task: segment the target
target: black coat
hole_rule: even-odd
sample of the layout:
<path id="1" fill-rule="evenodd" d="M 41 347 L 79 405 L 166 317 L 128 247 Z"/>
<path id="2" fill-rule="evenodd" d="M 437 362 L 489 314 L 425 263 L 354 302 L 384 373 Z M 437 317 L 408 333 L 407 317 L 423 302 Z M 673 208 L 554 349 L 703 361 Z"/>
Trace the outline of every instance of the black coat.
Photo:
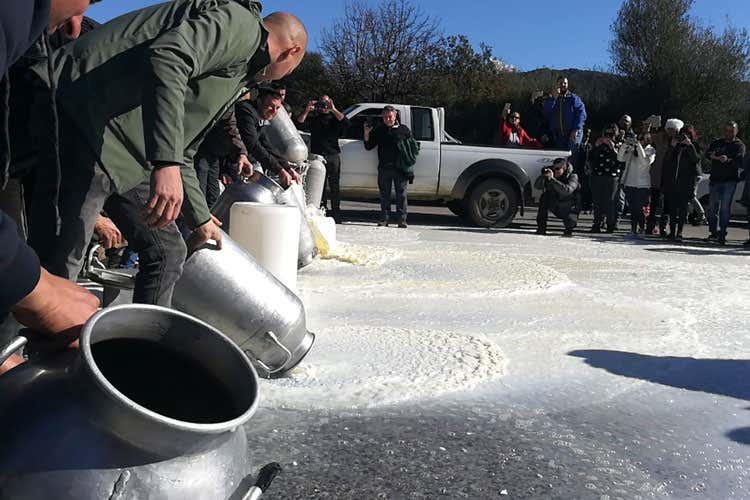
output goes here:
<path id="1" fill-rule="evenodd" d="M 8 216 L 0 212 L 0 269 L 0 315 L 31 292 L 38 282 L 40 275 L 40 267 L 38 257 L 19 237 L 14 223 Z M 50 4 L 49 0 L 4 0 L 0 12 L 0 75 L 5 75 L 10 65 L 20 57 L 42 33 L 48 22 Z M 9 144 L 0 144 L 2 161 L 0 171 L 3 183 L 8 174 Z M 0 86 L 4 103 L 7 97 L 8 85 L 4 81 Z M 2 113 L 8 113 L 7 109 L 3 108 Z M 7 115 L 2 115 L 3 123 Z"/>
<path id="2" fill-rule="evenodd" d="M 666 195 L 674 195 L 683 198 L 692 198 L 697 180 L 701 173 L 700 164 L 700 158 L 695 148 L 692 144 L 688 145 L 679 144 L 674 147 L 670 146 L 666 153 L 663 165 L 662 176 L 661 191 Z"/>
<path id="3" fill-rule="evenodd" d="M 262 121 L 255 106 L 255 102 L 250 100 L 238 101 L 235 107 L 235 111 L 237 127 L 248 154 L 253 159 L 259 162 L 265 170 L 277 172 L 283 168 L 280 158 L 282 157 L 270 144 L 262 130 L 263 128 Z"/>

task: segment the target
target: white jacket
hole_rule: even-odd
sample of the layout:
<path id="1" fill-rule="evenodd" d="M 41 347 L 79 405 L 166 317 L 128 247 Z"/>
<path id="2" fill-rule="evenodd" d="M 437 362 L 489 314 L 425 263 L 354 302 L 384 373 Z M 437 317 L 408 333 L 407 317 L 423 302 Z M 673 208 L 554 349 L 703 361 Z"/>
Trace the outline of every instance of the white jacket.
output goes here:
<path id="1" fill-rule="evenodd" d="M 656 150 L 650 144 L 644 148 L 639 142 L 634 146 L 625 143 L 619 148 L 618 155 L 618 160 L 625 163 L 625 169 L 622 177 L 624 186 L 638 188 L 651 188 L 651 181 L 650 170 L 656 156 Z M 635 150 L 637 154 L 633 154 Z"/>

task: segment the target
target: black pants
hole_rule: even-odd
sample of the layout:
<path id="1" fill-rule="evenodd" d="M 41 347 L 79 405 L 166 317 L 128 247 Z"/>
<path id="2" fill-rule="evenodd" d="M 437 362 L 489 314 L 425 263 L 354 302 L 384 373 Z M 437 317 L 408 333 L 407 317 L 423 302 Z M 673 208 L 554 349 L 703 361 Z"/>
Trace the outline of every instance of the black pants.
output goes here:
<path id="1" fill-rule="evenodd" d="M 329 197 L 331 202 L 331 211 L 334 218 L 340 217 L 340 186 L 341 162 L 339 154 L 325 155 L 326 165 L 326 179 L 327 189 L 324 190 L 322 201 L 323 207 L 327 207 Z"/>
<path id="2" fill-rule="evenodd" d="M 397 216 L 399 221 L 406 221 L 408 209 L 407 194 L 407 190 L 408 180 L 405 174 L 393 168 L 380 168 L 378 171 L 378 183 L 380 198 L 381 212 L 382 220 L 388 220 L 390 212 L 391 202 L 391 191 L 392 185 L 395 189 L 396 197 L 396 208 Z"/>
<path id="3" fill-rule="evenodd" d="M 133 299 L 134 303 L 152 304 L 170 307 L 175 284 L 181 276 L 187 250 L 182 236 L 174 223 L 161 230 L 151 230 L 145 223 L 142 213 L 142 208 L 148 200 L 149 186 L 144 183 L 122 195 L 115 194 L 109 197 L 104 206 L 105 211 L 126 238 L 131 249 L 139 254 L 139 270 L 136 278 Z"/>
<path id="4" fill-rule="evenodd" d="M 194 162 L 200 189 L 205 195 L 208 207 L 212 207 L 220 195 L 219 185 L 218 185 L 222 160 L 222 158 L 200 153 L 195 158 Z"/>
<path id="5" fill-rule="evenodd" d="M 688 205 L 693 197 L 692 193 L 664 193 L 664 201 L 665 211 L 668 211 L 670 231 L 670 235 L 682 235 L 684 225 L 687 219 Z"/>
<path id="6" fill-rule="evenodd" d="M 645 225 L 644 207 L 648 204 L 650 189 L 648 188 L 643 188 L 629 187 L 624 187 L 628 205 L 630 208 L 631 232 L 636 234 L 640 230 L 644 229 Z"/>
<path id="7" fill-rule="evenodd" d="M 565 229 L 571 231 L 577 226 L 578 218 L 578 211 L 575 207 L 560 204 L 557 198 L 551 192 L 545 192 L 540 198 L 537 220 L 538 229 L 546 232 L 548 219 L 548 211 L 563 221 Z"/>
<path id="8" fill-rule="evenodd" d="M 607 224 L 607 229 L 612 230 L 616 229 L 617 223 L 617 205 L 619 201 L 619 182 L 617 177 L 600 175 L 595 175 L 591 177 L 591 186 L 593 202 L 594 216 L 593 228 L 601 229 L 605 219 Z"/>
<path id="9" fill-rule="evenodd" d="M 646 234 L 651 234 L 657 225 L 657 217 L 660 232 L 665 232 L 668 215 L 666 207 L 664 205 L 663 197 L 660 189 L 652 187 L 650 195 L 650 211 L 647 221 Z"/>

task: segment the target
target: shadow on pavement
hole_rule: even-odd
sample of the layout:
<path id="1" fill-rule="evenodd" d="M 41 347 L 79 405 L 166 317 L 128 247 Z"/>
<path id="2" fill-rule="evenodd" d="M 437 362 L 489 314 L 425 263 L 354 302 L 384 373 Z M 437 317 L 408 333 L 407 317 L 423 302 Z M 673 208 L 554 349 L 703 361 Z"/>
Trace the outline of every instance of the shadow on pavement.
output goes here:
<path id="1" fill-rule="evenodd" d="M 672 387 L 726 396 L 739 399 L 750 400 L 750 360 L 716 359 L 700 359 L 668 356 L 660 357 L 620 351 L 598 350 L 580 350 L 567 353 L 571 356 L 583 358 L 588 365 L 605 370 L 615 375 L 644 380 Z"/>
<path id="2" fill-rule="evenodd" d="M 749 254 L 747 249 L 743 247 L 729 247 L 717 248 L 712 245 L 714 248 L 705 247 L 707 248 L 683 247 L 679 246 L 671 247 L 664 247 L 648 249 L 648 251 L 662 253 L 678 253 L 688 255 L 695 255 L 699 256 L 712 255 L 739 256 L 746 256 Z"/>
<path id="3" fill-rule="evenodd" d="M 739 428 L 727 433 L 727 437 L 736 442 L 742 444 L 746 445 L 750 445 L 750 427 L 746 427 L 744 428 Z"/>

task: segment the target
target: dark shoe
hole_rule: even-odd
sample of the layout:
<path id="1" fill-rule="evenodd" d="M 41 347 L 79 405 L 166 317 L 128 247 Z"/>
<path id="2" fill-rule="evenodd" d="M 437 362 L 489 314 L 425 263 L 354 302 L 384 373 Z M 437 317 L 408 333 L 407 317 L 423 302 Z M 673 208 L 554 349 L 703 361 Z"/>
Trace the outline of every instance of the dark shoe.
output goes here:
<path id="1" fill-rule="evenodd" d="M 608 227 L 606 231 L 607 234 L 613 234 L 615 232 L 616 228 L 612 227 Z"/>
<path id="2" fill-rule="evenodd" d="M 591 233 L 593 233 L 598 234 L 602 232 L 600 227 L 593 227 L 588 231 Z"/>
<path id="3" fill-rule="evenodd" d="M 675 236 L 674 233 L 670 233 L 667 235 L 667 239 L 671 240 L 675 240 Z"/>
<path id="4" fill-rule="evenodd" d="M 683 235 L 681 234 L 676 234 L 674 238 L 675 242 L 682 243 L 683 241 Z"/>
<path id="5" fill-rule="evenodd" d="M 722 234 L 721 233 L 718 237 L 718 244 L 721 246 L 725 246 L 726 244 L 726 235 Z"/>
<path id="6" fill-rule="evenodd" d="M 544 229 L 538 228 L 535 232 L 535 234 L 540 235 L 545 235 L 547 234 L 546 229 Z"/>
<path id="7" fill-rule="evenodd" d="M 389 224 L 390 223 L 386 220 L 381 220 L 376 224 L 380 227 L 387 227 Z"/>
<path id="8" fill-rule="evenodd" d="M 749 239 L 743 243 L 742 246 L 746 248 L 750 248 L 750 239 Z"/>
<path id="9" fill-rule="evenodd" d="M 703 241 L 708 242 L 714 242 L 718 240 L 718 238 L 717 234 L 713 233 L 710 233 L 708 237 L 703 240 Z"/>
<path id="10" fill-rule="evenodd" d="M 571 229 L 565 229 L 563 232 L 562 237 L 566 238 L 573 237 L 573 230 Z"/>
<path id="11" fill-rule="evenodd" d="M 402 221 L 398 223 L 398 228 L 407 228 L 408 226 L 406 222 L 407 221 Z"/>

